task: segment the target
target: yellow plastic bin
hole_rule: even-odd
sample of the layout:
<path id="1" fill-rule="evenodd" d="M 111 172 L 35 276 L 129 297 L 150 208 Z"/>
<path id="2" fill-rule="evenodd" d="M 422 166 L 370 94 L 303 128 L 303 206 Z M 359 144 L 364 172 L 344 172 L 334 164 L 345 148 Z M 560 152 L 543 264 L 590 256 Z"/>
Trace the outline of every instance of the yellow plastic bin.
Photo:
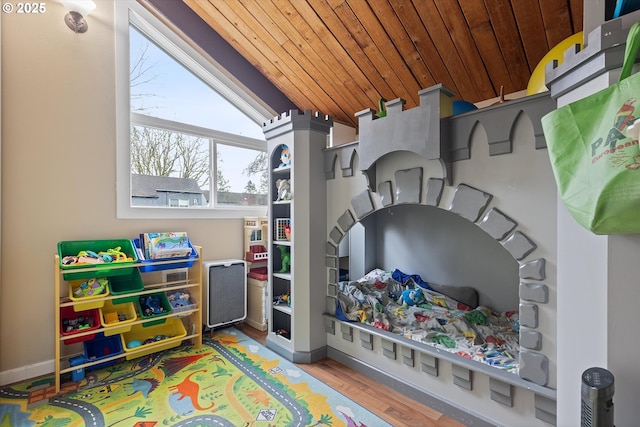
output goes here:
<path id="1" fill-rule="evenodd" d="M 115 304 L 111 301 L 107 300 L 103 307 L 99 309 L 102 328 L 108 328 L 103 331 L 105 336 L 110 336 L 123 333 L 130 331 L 132 326 L 131 323 L 137 319 L 137 315 L 134 303 L 130 302 L 121 304 Z"/>
<path id="2" fill-rule="evenodd" d="M 91 279 L 70 281 L 68 284 L 69 288 L 69 297 L 72 302 L 83 302 L 73 306 L 74 311 L 78 312 L 103 307 L 105 303 L 105 300 L 95 300 L 101 298 L 102 298 L 110 294 L 108 283 L 105 283 L 104 286 L 97 284 L 99 280 L 109 280 L 105 278 L 98 279 L 92 278 Z M 85 288 L 90 289 L 93 287 L 96 290 L 90 294 L 86 292 L 78 293 L 82 296 L 76 296 L 76 292 L 82 292 L 76 290 Z"/>
<path id="3" fill-rule="evenodd" d="M 147 327 L 143 327 L 141 323 L 133 325 L 130 331 L 125 333 L 121 334 L 122 346 L 125 352 L 125 358 L 128 360 L 179 346 L 182 338 L 186 336 L 186 330 L 182 322 L 179 318 L 168 318 L 165 323 Z"/>

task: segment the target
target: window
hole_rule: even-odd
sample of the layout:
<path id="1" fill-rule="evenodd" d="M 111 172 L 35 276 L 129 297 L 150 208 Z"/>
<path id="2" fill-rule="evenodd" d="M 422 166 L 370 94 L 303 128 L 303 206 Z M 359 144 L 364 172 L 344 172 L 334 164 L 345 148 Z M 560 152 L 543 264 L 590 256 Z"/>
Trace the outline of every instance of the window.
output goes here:
<path id="1" fill-rule="evenodd" d="M 117 132 L 117 190 L 118 218 L 235 218 L 265 214 L 267 202 L 268 184 L 266 145 L 262 131 L 262 123 L 275 115 L 237 85 L 209 59 L 200 54 L 168 27 L 159 21 L 135 1 L 116 2 Z"/>
<path id="2" fill-rule="evenodd" d="M 185 199 L 177 199 L 173 198 L 175 199 L 170 199 L 169 205 L 172 207 L 189 207 L 189 200 Z"/>

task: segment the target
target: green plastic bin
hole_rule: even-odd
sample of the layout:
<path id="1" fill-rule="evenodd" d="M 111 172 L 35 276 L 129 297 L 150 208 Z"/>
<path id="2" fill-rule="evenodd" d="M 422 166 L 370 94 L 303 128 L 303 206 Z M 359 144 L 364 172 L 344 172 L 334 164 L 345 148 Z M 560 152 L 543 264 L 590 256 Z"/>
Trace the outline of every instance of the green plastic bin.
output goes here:
<path id="1" fill-rule="evenodd" d="M 109 288 L 112 296 L 117 296 L 119 297 L 112 300 L 113 304 L 121 304 L 129 302 L 135 302 L 139 296 L 135 295 L 127 295 L 136 292 L 144 291 L 144 284 L 140 273 L 136 267 L 132 269 L 125 269 L 127 275 L 122 275 L 110 277 L 109 282 Z"/>
<path id="2" fill-rule="evenodd" d="M 124 265 L 134 265 L 138 260 L 136 252 L 130 239 L 114 239 L 112 240 L 94 240 L 62 241 L 58 243 L 58 253 L 60 260 L 60 267 L 63 271 L 63 276 L 64 280 L 86 279 L 96 277 L 110 277 L 114 276 L 125 275 L 130 272 L 131 268 L 120 268 Z M 66 256 L 77 256 L 80 251 L 91 251 L 97 253 L 117 248 L 126 255 L 127 261 L 118 261 L 110 263 L 92 264 L 65 264 L 63 261 Z M 96 268 L 96 270 L 90 271 L 80 271 L 89 268 Z"/>
<path id="3" fill-rule="evenodd" d="M 145 320 L 152 319 L 158 319 L 156 320 L 143 323 L 143 327 L 147 327 L 164 323 L 166 321 L 166 317 L 172 312 L 172 307 L 168 300 L 167 296 L 164 292 L 155 293 L 144 295 L 139 295 L 137 298 L 137 304 L 138 314 L 140 318 Z M 162 307 L 163 311 L 162 313 L 150 314 L 146 314 L 141 300 L 148 298 L 157 298 L 160 307 Z"/>

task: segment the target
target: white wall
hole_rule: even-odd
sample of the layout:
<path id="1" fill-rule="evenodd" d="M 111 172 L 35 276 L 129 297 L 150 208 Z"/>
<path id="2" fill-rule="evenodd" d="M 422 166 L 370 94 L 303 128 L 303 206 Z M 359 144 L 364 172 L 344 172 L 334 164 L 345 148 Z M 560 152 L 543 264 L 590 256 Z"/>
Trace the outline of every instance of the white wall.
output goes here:
<path id="1" fill-rule="evenodd" d="M 116 215 L 116 195 L 114 1 L 102 0 L 88 19 L 89 31 L 84 34 L 74 34 L 63 22 L 65 11 L 59 2 L 47 2 L 46 14 L 34 15 L 2 14 L 1 36 L 2 74 L 2 192 L 0 318 L 0 384 L 53 371 L 53 298 L 53 257 L 59 241 L 93 239 L 132 238 L 142 231 L 165 230 L 183 230 L 188 232 L 194 244 L 203 246 L 204 259 L 243 258 L 243 220 L 117 220 Z"/>
<path id="2" fill-rule="evenodd" d="M 581 375 L 587 368 L 600 367 L 610 370 L 615 377 L 614 412 L 614 423 L 619 426 L 636 426 L 640 415 L 640 408 L 637 404 L 640 387 L 640 373 L 636 356 L 640 350 L 640 341 L 634 338 L 640 318 L 640 311 L 635 307 L 640 300 L 640 288 L 636 283 L 640 273 L 640 265 L 637 261 L 637 256 L 640 252 L 640 235 L 620 236 L 597 236 L 587 231 L 577 224 L 559 200 L 557 214 L 558 244 L 558 426 L 573 426 L 579 424 L 581 407 Z M 616 82 L 619 75 L 619 69 L 603 74 L 557 100 L 559 107 L 587 96 Z"/>

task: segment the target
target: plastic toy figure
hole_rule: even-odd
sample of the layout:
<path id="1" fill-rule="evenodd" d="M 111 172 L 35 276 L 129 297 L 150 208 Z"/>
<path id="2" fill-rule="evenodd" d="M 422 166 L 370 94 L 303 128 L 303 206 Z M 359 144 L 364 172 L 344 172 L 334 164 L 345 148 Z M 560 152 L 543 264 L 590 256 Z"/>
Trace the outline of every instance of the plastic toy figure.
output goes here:
<path id="1" fill-rule="evenodd" d="M 288 293 L 286 294 L 279 295 L 275 297 L 274 296 L 273 303 L 274 305 L 278 305 L 285 304 L 290 307 L 291 305 L 291 301 L 290 294 Z"/>
<path id="2" fill-rule="evenodd" d="M 281 273 L 285 273 L 289 270 L 290 264 L 290 254 L 289 249 L 287 246 L 281 245 L 277 245 L 278 249 L 280 250 L 281 260 L 281 269 L 278 271 Z"/>

